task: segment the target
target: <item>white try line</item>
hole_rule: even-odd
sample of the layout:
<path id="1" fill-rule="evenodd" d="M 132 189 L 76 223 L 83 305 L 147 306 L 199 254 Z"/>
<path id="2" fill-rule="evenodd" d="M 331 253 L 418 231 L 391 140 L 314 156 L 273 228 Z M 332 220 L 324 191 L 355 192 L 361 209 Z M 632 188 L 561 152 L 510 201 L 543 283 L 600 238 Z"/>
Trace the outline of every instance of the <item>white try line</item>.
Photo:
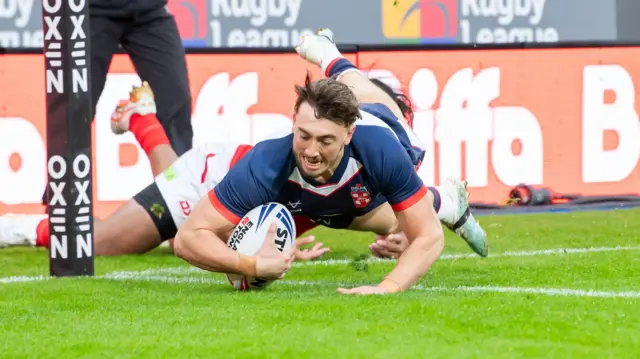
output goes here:
<path id="1" fill-rule="evenodd" d="M 640 246 L 618 246 L 614 247 L 598 247 L 576 248 L 566 248 L 526 251 L 509 251 L 501 253 L 492 254 L 485 258 L 480 257 L 475 254 L 444 254 L 440 256 L 439 260 L 454 260 L 466 258 L 487 259 L 513 257 L 546 256 L 591 253 L 629 251 L 636 251 L 640 250 Z M 293 267 L 322 266 L 332 266 L 349 264 L 354 261 L 350 259 L 334 259 L 330 260 L 323 260 L 303 262 L 295 262 Z M 207 272 L 196 267 L 174 267 L 170 268 L 151 269 L 154 273 L 173 274 L 184 274 L 202 272 Z M 394 263 L 396 259 L 383 259 L 372 257 L 362 261 L 368 263 Z"/>
<path id="2" fill-rule="evenodd" d="M 640 250 L 640 246 L 616 246 L 614 247 L 597 247 L 575 248 L 562 248 L 541 250 L 521 251 L 508 251 L 500 253 L 490 254 L 488 257 L 484 258 L 472 253 L 456 254 L 444 254 L 439 257 L 439 260 L 453 260 L 470 258 L 485 259 L 512 257 L 549 256 L 556 255 L 577 254 L 607 252 L 630 251 L 636 251 Z M 304 262 L 297 262 L 293 264 L 296 266 L 331 266 L 351 263 L 354 260 L 339 259 L 334 260 L 328 260 Z M 391 259 L 370 258 L 363 262 L 373 263 L 377 262 L 390 263 L 396 261 Z"/>
<path id="3" fill-rule="evenodd" d="M 563 288 L 525 287 L 499 286 L 462 286 L 452 287 L 440 286 L 432 287 L 417 285 L 411 289 L 415 291 L 436 292 L 481 292 L 502 293 L 576 297 L 621 298 L 640 299 L 640 292 L 634 291 L 603 291 Z M 183 273 L 188 271 L 175 271 L 179 268 L 166 268 L 174 271 L 153 270 L 120 272 L 116 272 L 101 276 L 92 277 L 91 279 L 103 279 L 121 281 L 134 281 L 161 282 L 175 284 L 199 284 L 216 285 L 227 284 L 227 280 L 198 276 L 187 276 L 177 277 L 161 275 Z M 277 284 L 283 285 L 315 287 L 344 287 L 348 288 L 363 285 L 358 283 L 341 283 L 318 281 L 292 280 L 283 280 Z M 47 280 L 51 277 L 11 277 L 2 279 L 12 280 L 2 283 L 12 283 Z"/>
<path id="4" fill-rule="evenodd" d="M 442 286 L 436 287 L 415 286 L 414 289 L 428 291 L 452 291 L 475 292 L 513 293 L 516 294 L 532 294 L 552 296 L 565 296 L 588 297 L 613 298 L 640 298 L 640 292 L 634 291 L 601 291 L 563 288 L 547 288 L 525 287 L 513 287 L 491 286 L 469 286 L 447 287 Z"/>
<path id="5" fill-rule="evenodd" d="M 582 297 L 615 298 L 640 298 L 640 292 L 634 291 L 601 291 L 577 289 L 561 288 L 527 287 L 485 286 L 466 286 L 448 287 L 444 286 L 430 287 L 418 285 L 412 288 L 412 290 L 433 292 L 485 292 L 555 296 Z M 117 275 L 108 275 L 103 278 L 117 280 L 152 281 L 156 281 L 177 284 L 228 284 L 226 280 L 203 277 L 170 277 L 155 275 L 133 275 L 119 274 Z M 277 284 L 297 286 L 334 287 L 343 287 L 348 288 L 355 287 L 363 284 L 351 283 L 338 283 L 319 281 L 309 281 L 283 280 Z"/>
<path id="6" fill-rule="evenodd" d="M 48 279 L 51 277 L 39 276 L 13 276 L 9 277 L 1 277 L 0 280 L 0 284 L 20 283 L 25 282 L 43 281 Z"/>
<path id="7" fill-rule="evenodd" d="M 499 253 L 491 254 L 486 258 L 482 258 L 474 254 L 443 254 L 438 260 L 452 260 L 466 258 L 488 259 L 508 257 L 518 257 L 541 256 L 593 253 L 605 252 L 636 251 L 640 250 L 640 246 L 617 246 L 613 247 L 562 248 L 527 251 L 510 251 Z M 183 267 L 158 268 L 136 271 L 118 271 L 102 276 L 97 276 L 93 278 L 100 278 L 108 276 L 123 275 L 137 275 L 142 276 L 146 275 L 167 274 L 183 274 L 205 272 L 205 271 L 195 267 L 181 266 Z M 48 276 L 13 276 L 9 277 L 0 277 L 0 284 L 4 284 L 30 282 L 47 280 L 53 278 Z M 295 267 L 314 266 L 329 266 L 350 264 L 354 260 L 338 259 L 336 260 L 325 260 L 305 262 L 298 262 L 294 263 Z M 363 261 L 369 263 L 392 263 L 396 260 L 373 258 Z"/>

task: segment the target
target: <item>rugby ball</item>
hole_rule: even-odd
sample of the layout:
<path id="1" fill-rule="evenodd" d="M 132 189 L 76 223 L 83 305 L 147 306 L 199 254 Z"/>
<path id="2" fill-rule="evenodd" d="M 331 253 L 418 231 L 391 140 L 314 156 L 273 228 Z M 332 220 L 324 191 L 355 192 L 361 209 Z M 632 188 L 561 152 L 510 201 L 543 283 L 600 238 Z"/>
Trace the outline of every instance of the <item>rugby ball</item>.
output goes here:
<path id="1" fill-rule="evenodd" d="M 288 209 L 282 204 L 272 202 L 261 205 L 253 209 L 244 216 L 236 226 L 233 231 L 227 242 L 228 247 L 244 255 L 253 256 L 257 254 L 266 239 L 267 233 L 271 223 L 276 222 L 276 227 L 275 242 L 276 246 L 281 252 L 292 248 L 296 237 L 296 227 L 292 216 Z M 274 281 L 265 279 L 236 274 L 226 274 L 231 285 L 237 290 L 243 291 L 250 290 L 260 290 L 269 286 Z"/>

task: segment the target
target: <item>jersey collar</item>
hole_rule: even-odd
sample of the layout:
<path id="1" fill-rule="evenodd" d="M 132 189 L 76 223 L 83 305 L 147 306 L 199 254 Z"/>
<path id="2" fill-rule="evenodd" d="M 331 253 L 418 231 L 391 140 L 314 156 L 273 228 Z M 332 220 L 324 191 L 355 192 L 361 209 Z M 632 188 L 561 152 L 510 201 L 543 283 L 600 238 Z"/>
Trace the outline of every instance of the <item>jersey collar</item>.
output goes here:
<path id="1" fill-rule="evenodd" d="M 339 183 L 346 169 L 350 159 L 351 155 L 351 150 L 349 145 L 345 145 L 344 150 L 343 156 L 340 163 L 336 169 L 333 174 L 327 182 L 328 183 L 320 183 L 311 178 L 305 176 L 300 172 L 302 177 L 306 182 L 315 187 L 326 186 L 335 184 Z"/>

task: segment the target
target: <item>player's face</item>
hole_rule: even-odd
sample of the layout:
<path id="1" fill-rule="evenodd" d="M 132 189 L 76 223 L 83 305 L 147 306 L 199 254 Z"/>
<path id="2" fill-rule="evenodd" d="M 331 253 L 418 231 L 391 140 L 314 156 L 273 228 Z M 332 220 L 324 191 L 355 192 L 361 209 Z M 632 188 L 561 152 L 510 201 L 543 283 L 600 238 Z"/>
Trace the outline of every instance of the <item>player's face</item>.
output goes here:
<path id="1" fill-rule="evenodd" d="M 350 141 L 355 127 L 348 129 L 341 125 L 325 119 L 321 119 L 316 118 L 313 108 L 305 102 L 300 107 L 295 119 L 293 130 L 294 137 L 293 144 L 293 148 L 298 166 L 300 170 L 304 175 L 315 179 L 320 182 L 324 182 L 329 179 L 340 162 L 344 148 Z"/>

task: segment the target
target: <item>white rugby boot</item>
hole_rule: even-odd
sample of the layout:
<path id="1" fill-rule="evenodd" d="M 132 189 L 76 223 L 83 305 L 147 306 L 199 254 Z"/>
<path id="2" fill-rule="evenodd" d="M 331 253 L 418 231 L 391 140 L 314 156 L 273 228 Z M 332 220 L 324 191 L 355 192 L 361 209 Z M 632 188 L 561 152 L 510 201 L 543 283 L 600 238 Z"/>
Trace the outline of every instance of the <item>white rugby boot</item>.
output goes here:
<path id="1" fill-rule="evenodd" d="M 445 193 L 440 193 L 441 196 L 448 196 L 457 207 L 451 220 L 441 220 L 442 223 L 459 236 L 464 239 L 474 252 L 483 257 L 487 257 L 489 249 L 486 232 L 484 231 L 471 213 L 468 200 L 469 195 L 466 189 L 468 182 L 454 179 L 446 179 L 439 188 Z"/>
<path id="2" fill-rule="evenodd" d="M 37 226 L 43 219 L 47 218 L 47 214 L 36 215 L 14 214 L 7 214 L 0 217 L 0 248 L 16 246 L 35 246 L 37 237 Z"/>
<path id="3" fill-rule="evenodd" d="M 302 36 L 300 42 L 295 48 L 296 52 L 308 61 L 321 67 L 323 61 L 330 61 L 336 58 L 342 57 L 334 42 L 334 33 L 329 29 L 319 29 L 315 35 L 306 35 Z"/>
<path id="4" fill-rule="evenodd" d="M 122 134 L 128 132 L 131 116 L 135 114 L 141 115 L 156 114 L 156 104 L 154 98 L 154 94 L 147 81 L 144 81 L 140 87 L 133 87 L 133 88 L 129 95 L 129 99 L 125 100 L 121 100 L 112 114 L 111 119 L 111 129 L 114 134 Z"/>

